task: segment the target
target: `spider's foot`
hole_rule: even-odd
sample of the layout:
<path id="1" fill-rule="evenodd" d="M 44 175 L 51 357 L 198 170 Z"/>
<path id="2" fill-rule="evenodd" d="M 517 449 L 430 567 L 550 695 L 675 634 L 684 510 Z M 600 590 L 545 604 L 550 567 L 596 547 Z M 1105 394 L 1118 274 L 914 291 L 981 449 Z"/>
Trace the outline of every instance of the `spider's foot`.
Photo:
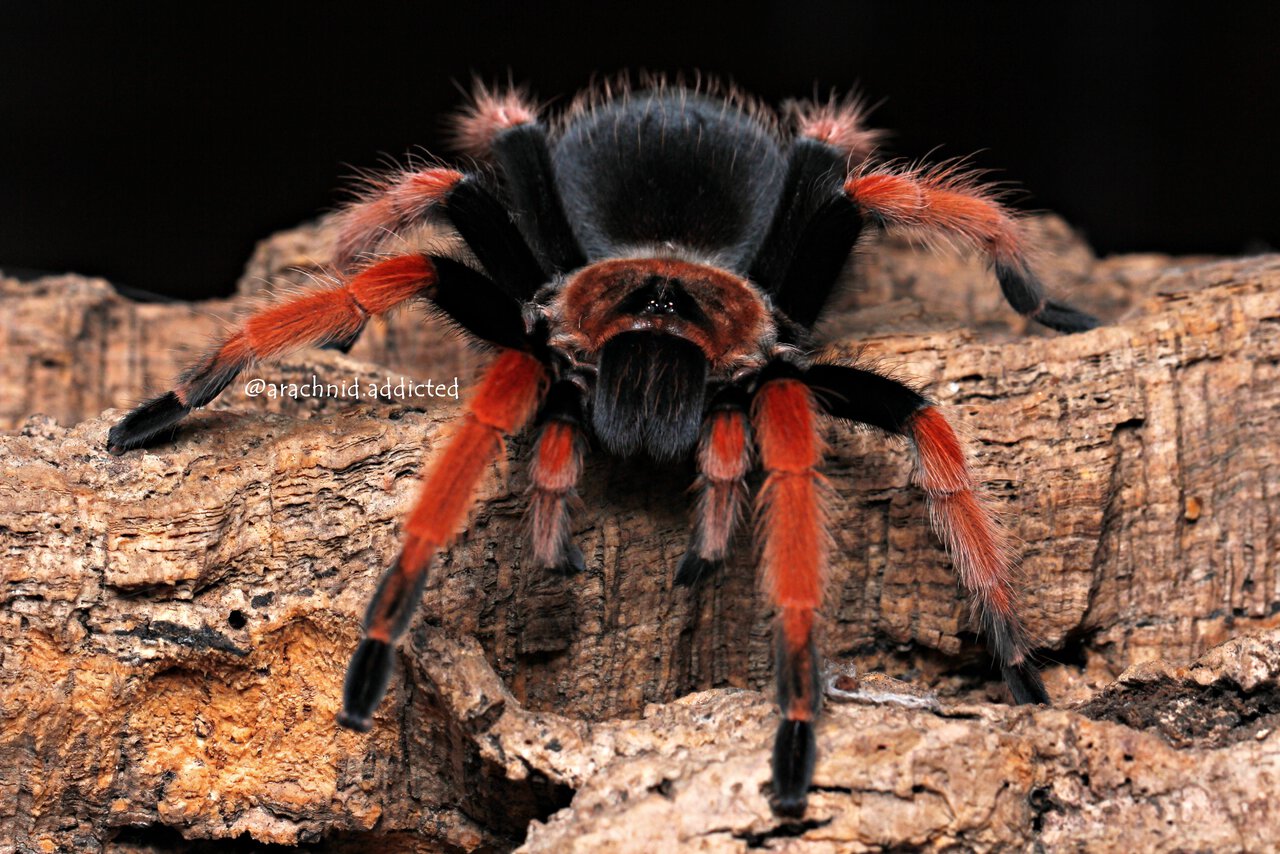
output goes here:
<path id="1" fill-rule="evenodd" d="M 336 719 L 341 726 L 361 732 L 371 730 L 373 713 L 385 694 L 389 683 L 393 658 L 393 647 L 387 642 L 366 637 L 360 642 L 349 666 L 344 689 L 344 704 Z"/>
<path id="2" fill-rule="evenodd" d="M 1049 299 L 1040 310 L 1032 316 L 1034 320 L 1056 331 L 1067 333 L 1083 332 L 1099 327 L 1102 323 L 1093 316 L 1067 305 Z"/>
<path id="3" fill-rule="evenodd" d="M 579 547 L 573 543 L 568 543 L 563 550 L 563 554 L 559 562 L 551 566 L 547 567 L 547 571 L 558 575 L 571 576 L 584 572 L 586 568 L 584 555 Z"/>
<path id="4" fill-rule="evenodd" d="M 776 734 L 772 765 L 773 777 L 773 809 L 780 815 L 802 816 L 807 804 L 807 794 L 812 778 L 816 757 L 816 739 L 812 721 L 783 719 Z"/>
<path id="5" fill-rule="evenodd" d="M 1002 675 L 1013 696 L 1015 703 L 1020 704 L 1037 704 L 1050 705 L 1051 701 L 1038 670 L 1033 664 L 1024 662 L 1017 665 L 1007 664 L 1002 666 Z"/>
<path id="6" fill-rule="evenodd" d="M 322 349 L 334 350 L 345 354 L 350 352 L 353 346 L 358 342 L 363 328 L 348 336 L 338 338 L 328 341 L 321 345 Z"/>
<path id="7" fill-rule="evenodd" d="M 110 429 L 107 440 L 107 451 L 115 456 L 144 445 L 172 428 L 190 411 L 190 407 L 181 402 L 174 392 L 170 391 L 139 406 L 133 410 Z"/>
<path id="8" fill-rule="evenodd" d="M 717 571 L 721 565 L 720 561 L 702 558 L 693 551 L 687 551 L 676 573 L 675 584 L 686 587 L 693 587 L 699 585 Z"/>

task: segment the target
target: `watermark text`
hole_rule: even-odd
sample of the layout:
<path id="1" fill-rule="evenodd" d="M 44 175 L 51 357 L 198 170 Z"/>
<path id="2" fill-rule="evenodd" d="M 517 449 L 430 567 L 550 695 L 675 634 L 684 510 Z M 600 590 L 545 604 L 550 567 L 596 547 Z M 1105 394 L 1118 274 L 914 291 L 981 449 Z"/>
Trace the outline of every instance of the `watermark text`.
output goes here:
<path id="1" fill-rule="evenodd" d="M 360 400 L 402 401 L 429 398 L 442 398 L 459 399 L 459 380 L 455 377 L 448 381 L 418 380 L 403 377 L 387 378 L 382 381 L 354 378 L 343 381 L 324 381 L 313 375 L 310 379 L 300 382 L 273 382 L 260 378 L 252 378 L 243 385 L 245 396 L 273 399 L 332 398 Z"/>

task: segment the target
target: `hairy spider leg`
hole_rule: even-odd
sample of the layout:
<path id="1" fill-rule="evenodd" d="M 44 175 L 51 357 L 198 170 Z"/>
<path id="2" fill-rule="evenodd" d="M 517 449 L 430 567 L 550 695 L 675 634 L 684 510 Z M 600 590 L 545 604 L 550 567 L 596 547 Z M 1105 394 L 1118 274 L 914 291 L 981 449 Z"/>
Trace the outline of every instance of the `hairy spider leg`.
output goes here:
<path id="1" fill-rule="evenodd" d="M 464 526 L 484 473 L 503 454 L 505 437 L 521 430 L 533 416 L 548 381 L 543 364 L 529 353 L 509 349 L 502 351 L 485 373 L 442 452 L 434 460 L 415 507 L 405 522 L 402 551 L 382 578 L 364 619 L 365 634 L 351 659 L 344 688 L 344 706 L 337 719 L 342 726 L 365 732 L 372 726 L 372 716 L 389 683 L 394 645 L 405 631 L 420 600 L 431 561 L 438 551 L 447 546 Z"/>
<path id="2" fill-rule="evenodd" d="M 108 452 L 119 454 L 142 445 L 171 428 L 193 409 L 209 404 L 243 370 L 259 359 L 275 358 L 298 348 L 353 338 L 372 316 L 384 313 L 414 298 L 426 298 L 451 321 L 486 343 L 525 350 L 529 346 L 519 302 L 507 296 L 492 280 L 449 258 L 406 254 L 379 262 L 363 270 L 340 287 L 309 292 L 249 316 L 240 329 L 202 361 L 184 371 L 174 389 L 135 408 L 108 432 Z"/>
<path id="3" fill-rule="evenodd" d="M 1009 546 L 984 498 L 976 491 L 962 447 L 949 423 L 937 408 L 926 405 L 909 418 L 906 433 L 915 448 L 918 481 L 926 493 L 932 525 L 953 558 L 963 586 L 970 593 L 979 612 L 984 632 L 1001 666 L 1003 675 L 1017 703 L 1049 703 L 1049 698 L 1036 668 L 1029 660 L 1029 647 L 1016 608 L 1016 598 L 1010 581 L 1011 559 Z"/>
<path id="4" fill-rule="evenodd" d="M 491 277 L 513 298 L 527 302 L 547 282 L 548 277 L 504 205 L 476 176 L 468 176 L 451 188 L 444 198 L 444 211 L 460 235 Z"/>
<path id="5" fill-rule="evenodd" d="M 1006 539 L 972 478 L 961 443 L 942 413 L 926 398 L 902 384 L 868 370 L 843 365 L 821 364 L 811 367 L 803 376 L 824 411 L 829 415 L 869 425 L 909 439 L 915 452 L 916 478 L 926 494 L 932 526 L 952 557 L 962 584 L 978 612 L 982 627 L 1016 703 L 1049 703 L 1049 698 L 1038 672 L 1029 659 L 1030 646 L 1016 610 L 1016 598 L 1011 582 L 1011 554 Z"/>
<path id="6" fill-rule="evenodd" d="M 868 158 L 886 134 L 882 131 L 866 128 L 864 120 L 867 111 L 863 101 L 857 94 L 840 98 L 833 95 L 824 101 L 812 100 L 795 101 L 785 105 L 794 126 L 797 139 L 817 142 L 838 153 L 845 164 L 855 166 Z"/>
<path id="7" fill-rule="evenodd" d="M 745 392 L 730 386 L 715 398 L 704 421 L 697 456 L 698 476 L 694 487 L 697 494 L 693 515 L 693 531 L 689 547 L 676 573 L 675 584 L 693 587 L 714 572 L 726 558 L 736 529 L 746 514 L 749 496 L 747 478 L 751 470 L 753 452 Z"/>
<path id="8" fill-rule="evenodd" d="M 505 188 L 512 209 L 517 215 L 517 222 L 529 244 L 539 255 L 547 272 L 567 272 L 585 265 L 586 258 L 569 224 L 555 180 L 546 128 L 541 123 L 528 123 L 502 132 L 494 139 L 493 150 L 505 179 Z"/>
<path id="9" fill-rule="evenodd" d="M 582 392 L 572 381 L 559 381 L 552 386 L 542 413 L 543 421 L 532 457 L 527 518 L 532 563 L 535 567 L 566 573 L 575 573 L 586 569 L 582 552 L 570 539 L 571 514 L 577 502 L 576 486 L 580 475 L 587 442 L 584 430 Z"/>
<path id="10" fill-rule="evenodd" d="M 474 158 L 486 158 L 491 156 L 495 139 L 505 131 L 537 122 L 539 109 L 523 87 L 491 88 L 477 79 L 473 85 L 469 102 L 452 120 L 452 142 L 457 149 Z"/>
<path id="11" fill-rule="evenodd" d="M 841 188 L 850 170 L 864 162 L 883 133 L 866 129 L 862 123 L 863 109 L 860 100 L 831 98 L 826 101 L 799 101 L 786 106 L 795 131 L 787 156 L 785 182 L 771 224 L 751 267 L 751 278 L 772 295 L 775 306 L 789 319 L 808 329 L 814 325 L 830 296 L 864 223 Z"/>
<path id="12" fill-rule="evenodd" d="M 437 271 L 431 260 L 422 256 L 402 256 L 371 265 L 340 287 L 309 292 L 263 310 L 247 318 L 240 329 L 203 360 L 184 371 L 173 390 L 139 405 L 110 430 L 107 449 L 115 455 L 140 446 L 177 423 L 191 410 L 208 404 L 243 370 L 256 360 L 275 357 L 295 349 L 353 337 L 372 315 L 384 313 L 410 299 L 427 294 L 437 282 Z"/>
<path id="13" fill-rule="evenodd" d="M 340 214 L 334 267 L 347 270 L 360 254 L 377 249 L 387 238 L 431 214 L 439 214 L 456 230 L 493 280 L 501 284 L 514 297 L 526 301 L 546 282 L 549 272 L 536 257 L 505 206 L 478 176 L 443 167 L 401 173 L 379 180 L 378 189 Z M 532 212 L 547 224 L 534 227 L 537 234 L 557 232 L 545 198 L 542 207 Z M 512 186 L 521 187 L 533 179 L 518 175 Z M 559 210 L 552 186 L 546 192 Z M 509 146 L 504 141 L 499 150 L 517 146 L 514 137 Z M 564 223 L 565 234 L 571 242 L 573 236 Z M 548 156 L 546 181 L 551 181 Z M 522 198 L 538 192 L 532 191 L 520 194 Z M 511 131 L 499 140 L 506 141 Z"/>
<path id="14" fill-rule="evenodd" d="M 863 227 L 863 221 L 856 208 L 840 190 L 847 172 L 846 155 L 841 149 L 816 139 L 802 136 L 793 141 L 789 152 L 784 190 L 768 232 L 752 264 L 750 277 L 772 295 L 774 305 L 789 319 L 808 329 L 814 325 L 833 291 L 848 257 Z"/>
<path id="15" fill-rule="evenodd" d="M 521 88 L 491 89 L 478 82 L 473 89 L 470 105 L 454 119 L 454 142 L 463 151 L 475 157 L 495 159 L 502 173 L 504 194 L 520 230 L 547 273 L 566 272 L 584 266 L 585 257 L 568 222 L 556 183 L 547 128 L 540 120 L 538 107 Z"/>
<path id="16" fill-rule="evenodd" d="M 783 718 L 777 731 L 772 763 L 775 805 L 779 813 L 802 813 L 815 764 L 816 746 L 814 723 L 821 705 L 820 663 L 814 638 L 815 615 L 821 603 L 829 546 L 825 500 L 826 482 L 818 471 L 824 448 L 818 433 L 815 406 L 808 387 L 801 380 L 786 376 L 765 381 L 757 391 L 753 404 L 752 421 L 765 481 L 757 498 L 757 524 L 765 588 L 776 609 L 776 669 L 778 701 Z"/>
<path id="17" fill-rule="evenodd" d="M 464 178 L 463 174 L 455 169 L 437 167 L 402 171 L 369 179 L 370 187 L 359 200 L 343 209 L 337 218 L 337 234 L 333 265 L 338 270 L 346 271 L 361 254 L 375 249 L 390 236 L 420 220 L 441 202 L 450 189 Z"/>
<path id="18" fill-rule="evenodd" d="M 1047 298 L 1042 285 L 1027 260 L 1020 231 L 1010 212 L 969 176 L 952 168 L 896 168 L 881 166 L 853 171 L 844 184 L 845 193 L 863 213 L 889 228 L 902 227 L 925 233 L 934 232 L 960 240 L 989 255 L 1006 300 L 1016 311 L 1060 332 L 1078 332 L 1098 327 L 1097 319 L 1065 304 Z"/>

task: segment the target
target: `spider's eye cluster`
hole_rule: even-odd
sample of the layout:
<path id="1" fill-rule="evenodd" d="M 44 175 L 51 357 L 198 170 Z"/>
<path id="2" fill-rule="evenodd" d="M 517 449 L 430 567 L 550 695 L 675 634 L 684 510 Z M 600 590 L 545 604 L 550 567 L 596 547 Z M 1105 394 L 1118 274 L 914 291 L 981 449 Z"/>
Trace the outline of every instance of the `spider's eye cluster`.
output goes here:
<path id="1" fill-rule="evenodd" d="M 677 315 L 686 320 L 697 322 L 705 321 L 706 315 L 696 300 L 678 280 L 657 276 L 652 276 L 623 300 L 619 307 L 624 314 L 645 315 Z"/>

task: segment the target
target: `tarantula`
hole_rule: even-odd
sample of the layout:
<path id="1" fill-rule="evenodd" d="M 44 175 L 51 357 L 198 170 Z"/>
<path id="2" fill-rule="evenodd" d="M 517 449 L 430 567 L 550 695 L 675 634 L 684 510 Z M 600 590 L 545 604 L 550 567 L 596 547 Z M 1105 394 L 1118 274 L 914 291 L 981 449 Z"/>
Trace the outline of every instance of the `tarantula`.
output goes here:
<path id="1" fill-rule="evenodd" d="M 300 295 L 253 315 L 205 359 L 184 372 L 173 390 L 140 405 L 110 430 L 107 448 L 117 455 L 162 436 L 187 413 L 212 401 L 246 366 L 300 346 L 352 342 L 370 317 L 420 299 L 496 352 L 449 441 L 436 458 L 404 527 L 402 550 L 377 587 L 348 671 L 340 724 L 366 731 L 390 680 L 393 652 L 420 600 L 431 561 L 461 531 L 485 470 L 503 452 L 504 437 L 537 424 L 531 466 L 528 560 L 539 570 L 572 572 L 585 568 L 582 553 L 570 540 L 570 514 L 585 451 L 594 442 L 616 456 L 645 455 L 664 464 L 695 457 L 698 474 L 690 544 L 674 578 L 677 585 L 697 585 L 723 561 L 750 502 L 748 479 L 758 465 L 764 476 L 754 506 L 765 589 L 776 613 L 777 700 L 781 710 L 772 762 L 774 806 L 781 814 L 803 811 L 816 759 L 814 723 L 823 697 L 814 631 L 828 552 L 820 426 L 824 415 L 908 439 L 934 527 L 950 552 L 1014 698 L 1021 703 L 1049 701 L 1015 608 L 1009 552 L 969 473 L 961 444 L 941 412 L 921 393 L 866 366 L 815 361 L 813 331 L 849 254 L 863 232 L 902 228 L 950 237 L 987 254 L 1007 301 L 1016 311 L 1058 331 L 1080 331 L 1097 325 L 1092 317 L 1047 297 L 1027 261 L 1017 220 L 982 185 L 955 170 L 877 164 L 870 156 L 875 133 L 864 129 L 855 101 L 797 102 L 775 112 L 734 91 L 660 84 L 636 91 L 606 87 L 581 97 L 552 124 L 522 92 L 480 89 L 456 125 L 464 153 L 491 163 L 489 171 L 425 165 L 388 176 L 342 214 L 337 259 L 341 286 Z M 428 220 L 456 229 L 468 252 L 387 251 L 404 231 Z"/>

